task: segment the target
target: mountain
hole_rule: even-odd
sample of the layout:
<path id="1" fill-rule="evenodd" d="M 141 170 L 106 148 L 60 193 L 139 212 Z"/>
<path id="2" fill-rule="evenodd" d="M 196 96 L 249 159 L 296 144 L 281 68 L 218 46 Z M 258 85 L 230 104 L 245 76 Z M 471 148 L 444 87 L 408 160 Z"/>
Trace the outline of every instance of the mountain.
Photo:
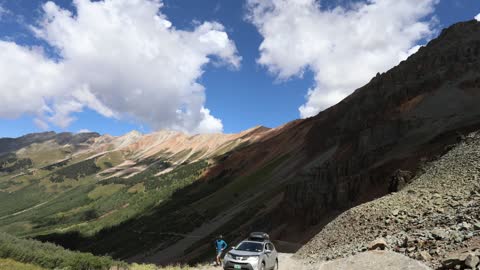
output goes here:
<path id="1" fill-rule="evenodd" d="M 49 141 L 56 143 L 59 146 L 63 146 L 69 144 L 80 146 L 91 138 L 97 137 L 100 135 L 97 133 L 80 133 L 76 134 L 68 133 L 63 133 L 57 134 L 54 132 L 44 132 L 42 133 L 38 133 L 30 134 L 17 138 L 0 138 L 0 155 L 3 154 L 16 151 L 29 146 L 33 144 L 40 144 Z"/>
<path id="2" fill-rule="evenodd" d="M 15 234 L 55 242 L 67 247 L 128 260 L 163 264 L 180 261 L 195 261 L 211 256 L 211 241 L 216 234 L 223 234 L 230 242 L 234 242 L 254 230 L 268 231 L 281 250 L 296 250 L 319 232 L 342 212 L 359 204 L 399 191 L 419 173 L 426 163 L 446 153 L 462 135 L 480 128 L 480 25 L 477 20 L 456 24 L 442 31 L 440 35 L 396 67 L 376 77 L 338 104 L 311 118 L 294 121 L 273 129 L 258 127 L 236 134 L 188 135 L 171 131 L 162 131 L 144 135 L 135 131 L 119 137 L 95 134 L 83 135 L 86 140 L 57 140 L 54 133 L 27 135 L 28 139 L 1 139 L 0 144 L 2 155 L 0 162 L 0 230 Z"/>
<path id="3" fill-rule="evenodd" d="M 119 137 L 94 133 L 82 133 L 78 134 L 49 132 L 36 134 L 31 134 L 18 138 L 0 138 L 0 199 L 2 203 L 0 210 L 0 227 L 5 231 L 20 235 L 30 236 L 68 229 L 78 230 L 88 235 L 93 234 L 107 226 L 112 226 L 130 218 L 152 207 L 170 196 L 172 192 L 191 183 L 201 175 L 214 159 L 233 149 L 257 140 L 261 134 L 270 132 L 267 128 L 257 127 L 238 134 L 215 134 L 190 136 L 179 132 L 165 131 L 144 135 L 134 131 Z"/>
<path id="4" fill-rule="evenodd" d="M 459 135 L 478 129 L 480 111 L 477 105 L 480 100 L 480 23 L 474 20 L 456 24 L 442 31 L 439 37 L 391 70 L 374 78 L 366 85 L 335 106 L 306 121 L 303 125 L 310 127 L 304 142 L 304 162 L 309 164 L 296 174 L 294 183 L 291 182 L 285 191 L 284 205 L 293 216 L 307 216 L 303 221 L 314 225 L 322 222 L 320 218 L 332 210 L 341 210 L 399 189 L 402 185 L 400 178 L 408 182 L 418 169 L 421 164 L 445 152 L 447 146 L 457 141 Z M 405 176 L 401 175 L 403 171 L 410 171 Z"/>

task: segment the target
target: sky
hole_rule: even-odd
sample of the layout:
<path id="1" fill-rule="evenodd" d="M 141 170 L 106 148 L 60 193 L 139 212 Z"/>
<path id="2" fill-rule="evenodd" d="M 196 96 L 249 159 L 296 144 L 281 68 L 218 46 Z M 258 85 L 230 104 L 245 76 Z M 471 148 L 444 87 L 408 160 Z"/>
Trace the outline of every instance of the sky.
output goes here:
<path id="1" fill-rule="evenodd" d="M 52 1 L 0 0 L 0 137 L 16 137 L 27 133 L 51 130 L 77 132 L 94 131 L 103 134 L 119 135 L 135 130 L 146 133 L 162 129 L 171 129 L 189 133 L 235 133 L 259 125 L 275 127 L 296 119 L 310 117 L 335 104 L 366 83 L 378 72 L 385 72 L 415 52 L 452 23 L 480 18 L 480 1 L 476 0 L 243 0 L 56 0 Z"/>

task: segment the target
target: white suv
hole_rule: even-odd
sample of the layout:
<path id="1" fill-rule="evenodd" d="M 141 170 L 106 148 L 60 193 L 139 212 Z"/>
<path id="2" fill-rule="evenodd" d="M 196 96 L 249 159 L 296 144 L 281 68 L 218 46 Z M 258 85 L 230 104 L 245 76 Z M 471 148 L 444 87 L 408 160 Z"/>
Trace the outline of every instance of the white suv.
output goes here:
<path id="1" fill-rule="evenodd" d="M 278 270 L 278 254 L 272 242 L 270 242 L 268 234 L 264 233 L 251 233 L 249 238 L 240 243 L 225 255 L 223 267 L 226 270 L 268 270 Z"/>

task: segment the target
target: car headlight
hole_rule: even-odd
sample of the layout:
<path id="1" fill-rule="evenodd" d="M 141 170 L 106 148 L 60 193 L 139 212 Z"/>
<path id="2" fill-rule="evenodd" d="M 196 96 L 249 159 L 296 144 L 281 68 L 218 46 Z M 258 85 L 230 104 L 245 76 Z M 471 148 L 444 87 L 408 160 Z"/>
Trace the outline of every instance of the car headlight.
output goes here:
<path id="1" fill-rule="evenodd" d="M 248 262 L 252 262 L 257 263 L 259 259 L 259 256 L 249 256 L 247 259 Z"/>

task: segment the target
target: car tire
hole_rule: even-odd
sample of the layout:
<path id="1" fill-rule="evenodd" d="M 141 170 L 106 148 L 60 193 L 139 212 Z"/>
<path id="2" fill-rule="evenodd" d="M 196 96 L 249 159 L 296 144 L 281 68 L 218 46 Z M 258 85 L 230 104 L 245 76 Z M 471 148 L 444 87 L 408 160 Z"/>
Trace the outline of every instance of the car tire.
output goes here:
<path id="1" fill-rule="evenodd" d="M 274 266 L 273 270 L 278 270 L 279 268 L 278 259 L 277 259 Z"/>
<path id="2" fill-rule="evenodd" d="M 259 270 L 265 270 L 265 262 L 262 262 L 261 266 Z"/>

